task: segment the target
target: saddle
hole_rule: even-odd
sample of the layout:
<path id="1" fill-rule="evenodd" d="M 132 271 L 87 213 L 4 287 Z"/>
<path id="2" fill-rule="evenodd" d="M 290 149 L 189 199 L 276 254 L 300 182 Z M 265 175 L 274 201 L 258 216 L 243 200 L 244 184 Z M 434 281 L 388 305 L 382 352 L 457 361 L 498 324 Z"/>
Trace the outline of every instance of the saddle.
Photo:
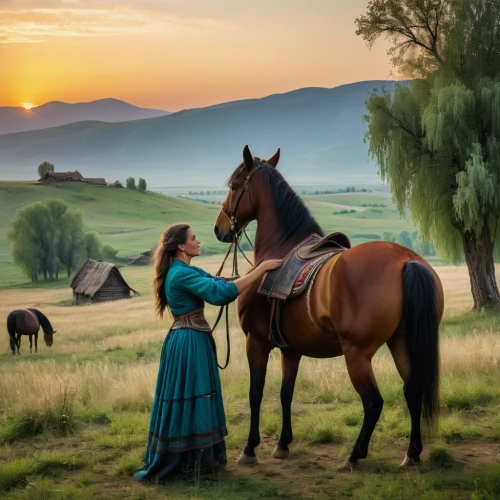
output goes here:
<path id="1" fill-rule="evenodd" d="M 290 347 L 280 329 L 281 309 L 286 300 L 299 297 L 304 291 L 312 286 L 314 278 L 322 266 L 327 260 L 351 247 L 348 237 L 344 233 L 336 232 L 322 238 L 319 234 L 313 233 L 295 247 L 285 258 L 283 264 L 280 268 L 269 272 L 264 275 L 258 289 L 257 293 L 266 297 L 272 306 L 269 337 L 272 343 L 279 347 Z"/>

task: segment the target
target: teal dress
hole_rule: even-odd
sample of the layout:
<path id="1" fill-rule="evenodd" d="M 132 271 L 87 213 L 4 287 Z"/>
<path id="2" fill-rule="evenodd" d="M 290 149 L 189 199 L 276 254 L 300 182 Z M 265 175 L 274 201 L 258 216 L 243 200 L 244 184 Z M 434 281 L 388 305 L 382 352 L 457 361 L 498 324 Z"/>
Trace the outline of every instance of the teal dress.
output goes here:
<path id="1" fill-rule="evenodd" d="M 183 466 L 189 466 L 199 462 L 210 464 L 224 464 L 227 460 L 224 440 L 227 430 L 217 363 L 210 334 L 188 328 L 169 331 L 163 345 L 150 422 L 144 467 L 134 475 L 139 480 L 153 479 L 162 480 Z M 168 272 L 165 282 L 165 289 L 168 303 L 173 316 L 180 316 L 202 308 L 205 302 L 215 305 L 224 305 L 236 299 L 239 293 L 235 284 L 213 276 L 199 268 L 188 265 L 180 260 L 174 260 Z"/>

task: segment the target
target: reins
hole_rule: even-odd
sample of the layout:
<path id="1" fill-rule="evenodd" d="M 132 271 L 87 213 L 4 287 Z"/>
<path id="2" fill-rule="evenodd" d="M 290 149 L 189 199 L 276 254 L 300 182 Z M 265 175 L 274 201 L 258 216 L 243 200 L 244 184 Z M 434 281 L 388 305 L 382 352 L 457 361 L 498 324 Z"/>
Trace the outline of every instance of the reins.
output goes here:
<path id="1" fill-rule="evenodd" d="M 239 276 L 238 265 L 238 250 L 240 251 L 250 265 L 253 265 L 244 253 L 239 244 L 239 235 L 235 233 L 235 238 L 228 248 L 222 263 L 216 274 L 216 277 L 220 277 L 226 262 L 234 246 L 234 251 L 231 276 Z M 224 366 L 221 366 L 217 359 L 217 364 L 220 369 L 223 370 L 228 366 L 230 358 L 230 344 L 229 321 L 229 304 L 220 307 L 218 315 L 212 330 L 212 335 L 220 320 L 225 308 L 226 312 L 225 314 L 226 326 L 226 335 L 227 351 Z M 242 231 L 244 233 L 251 245 L 251 243 L 244 227 Z"/>
<path id="2" fill-rule="evenodd" d="M 237 256 L 239 250 L 248 263 L 253 266 L 252 262 L 249 260 L 241 248 L 239 241 L 243 233 L 253 250 L 253 245 L 246 231 L 246 225 L 240 226 L 236 219 L 236 209 L 245 191 L 248 191 L 250 203 L 252 206 L 252 200 L 249 188 L 249 183 L 251 178 L 255 172 L 262 168 L 263 164 L 261 164 L 247 176 L 244 185 L 236 197 L 229 214 L 224 210 L 224 206 L 221 207 L 221 211 L 231 224 L 231 230 L 234 234 L 233 240 L 227 250 L 222 263 L 215 277 L 220 277 L 229 255 L 234 246 L 234 251 L 231 277 L 239 275 L 238 266 L 238 260 Z M 226 309 L 226 333 L 227 351 L 225 364 L 222 367 L 217 360 L 218 367 L 223 370 L 228 366 L 230 358 L 230 346 L 229 323 L 229 303 L 220 308 L 216 321 L 212 329 L 212 335 L 219 322 L 225 309 Z M 238 230 L 236 226 L 238 226 L 242 229 Z"/>

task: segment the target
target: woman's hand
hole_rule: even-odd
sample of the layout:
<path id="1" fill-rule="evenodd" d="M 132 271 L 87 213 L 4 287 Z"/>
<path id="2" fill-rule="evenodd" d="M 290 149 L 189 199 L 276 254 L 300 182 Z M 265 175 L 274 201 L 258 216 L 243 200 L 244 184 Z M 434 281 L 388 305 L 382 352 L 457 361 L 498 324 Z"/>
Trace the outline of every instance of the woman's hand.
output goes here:
<path id="1" fill-rule="evenodd" d="M 284 260 L 282 259 L 271 259 L 261 263 L 257 268 L 259 272 L 261 275 L 268 271 L 274 270 L 282 265 Z"/>
<path id="2" fill-rule="evenodd" d="M 279 267 L 283 264 L 283 259 L 272 259 L 263 262 L 253 269 L 250 273 L 245 276 L 234 281 L 240 293 L 246 289 L 255 282 L 266 272 L 275 269 Z"/>

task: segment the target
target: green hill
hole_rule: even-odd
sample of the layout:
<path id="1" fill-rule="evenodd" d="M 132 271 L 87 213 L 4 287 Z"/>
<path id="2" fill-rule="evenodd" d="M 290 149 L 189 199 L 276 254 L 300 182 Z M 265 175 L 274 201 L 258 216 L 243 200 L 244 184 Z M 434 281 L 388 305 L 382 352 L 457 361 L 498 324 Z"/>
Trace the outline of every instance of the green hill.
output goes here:
<path id="1" fill-rule="evenodd" d="M 156 245 L 160 236 L 166 227 L 172 223 L 184 221 L 192 225 L 202 242 L 203 255 L 209 255 L 224 252 L 227 246 L 217 241 L 213 233 L 213 226 L 219 211 L 219 206 L 192 201 L 148 191 L 143 192 L 92 185 L 73 183 L 64 183 L 44 186 L 26 182 L 5 182 L 0 182 L 0 287 L 13 286 L 26 282 L 26 278 L 11 263 L 7 235 L 9 224 L 18 208 L 30 203 L 48 198 L 58 198 L 64 200 L 70 207 L 80 209 L 84 214 L 87 226 L 99 233 L 102 241 L 118 249 L 118 257 L 131 258 Z M 384 232 L 398 233 L 404 230 L 410 231 L 414 229 L 411 223 L 400 218 L 391 200 L 390 194 L 385 187 L 366 192 L 342 193 L 319 195 L 307 195 L 303 197 L 307 205 L 326 233 L 336 231 L 343 231 L 350 237 L 353 244 L 381 238 Z M 62 286 L 67 281 L 63 281 L 49 286 Z"/>
<path id="2" fill-rule="evenodd" d="M 0 182 L 0 285 L 17 283 L 25 281 L 22 275 L 10 262 L 9 243 L 7 236 L 9 225 L 17 209 L 27 204 L 47 198 L 58 198 L 63 200 L 72 208 L 78 208 L 84 213 L 87 226 L 99 233 L 103 243 L 108 243 L 119 250 L 118 257 L 135 257 L 140 253 L 156 245 L 164 229 L 171 223 L 185 221 L 191 224 L 202 241 L 205 254 L 225 251 L 225 245 L 217 242 L 213 234 L 213 225 L 219 210 L 217 206 L 204 204 L 147 191 L 143 192 L 99 186 L 71 183 L 43 186 L 25 182 Z"/>

